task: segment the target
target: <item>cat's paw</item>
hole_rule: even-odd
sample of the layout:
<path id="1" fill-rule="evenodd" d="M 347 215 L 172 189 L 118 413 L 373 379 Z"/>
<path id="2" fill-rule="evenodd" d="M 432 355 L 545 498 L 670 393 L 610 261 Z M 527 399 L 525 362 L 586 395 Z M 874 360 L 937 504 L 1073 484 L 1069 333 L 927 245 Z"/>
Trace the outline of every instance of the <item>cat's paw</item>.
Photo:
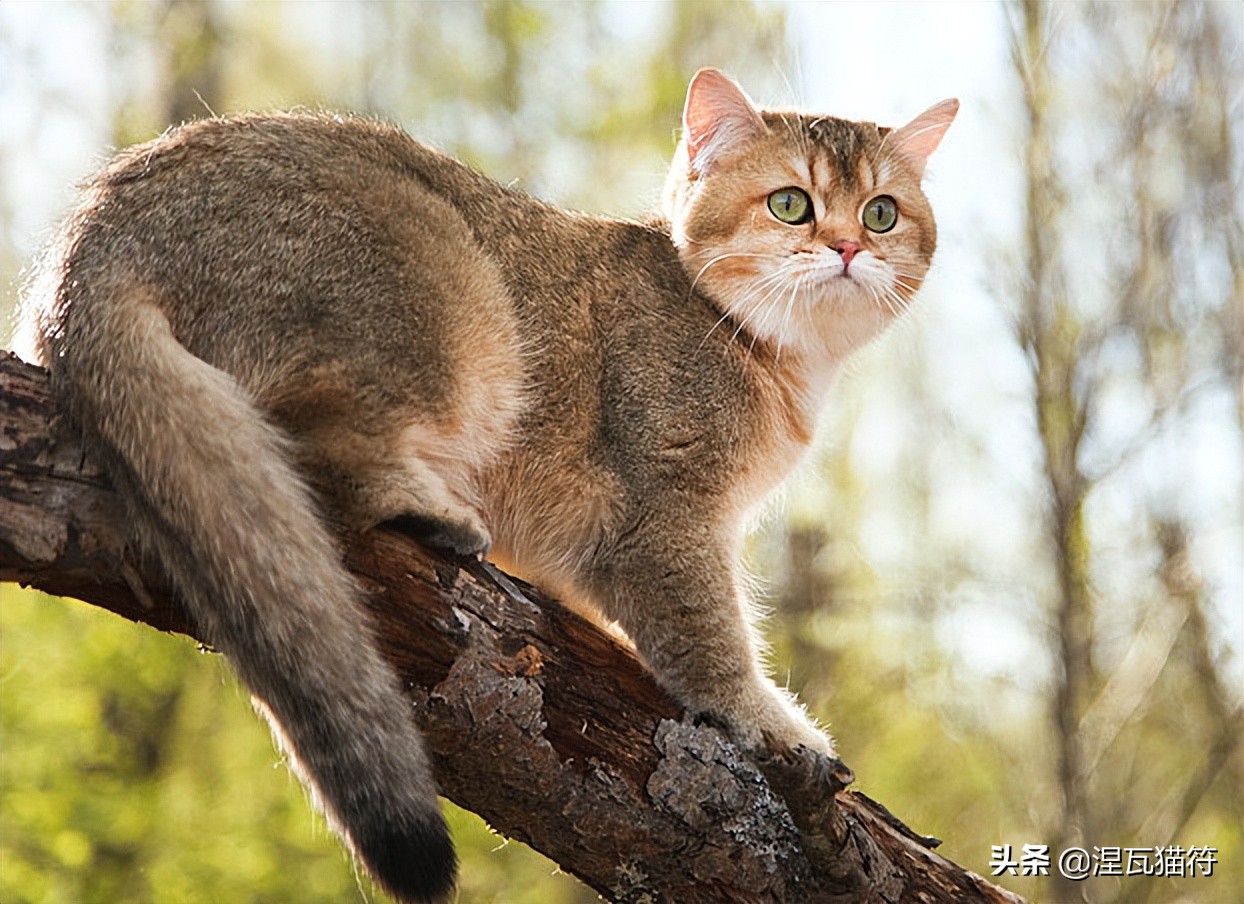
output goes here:
<path id="1" fill-rule="evenodd" d="M 788 754 L 802 747 L 811 752 L 827 758 L 833 758 L 836 752 L 832 738 L 817 726 L 793 700 L 780 692 L 774 692 L 774 698 L 778 705 L 769 705 L 752 720 L 751 730 L 759 735 L 759 747 L 779 754 Z"/>
<path id="2" fill-rule="evenodd" d="M 405 514 L 389 520 L 386 524 L 433 548 L 461 556 L 482 558 L 488 551 L 491 545 L 491 537 L 485 526 L 475 518 L 435 518 L 424 515 Z"/>
<path id="3" fill-rule="evenodd" d="M 780 735 L 771 730 L 747 731 L 727 718 L 711 710 L 690 714 L 694 724 L 712 726 L 730 735 L 748 751 L 767 774 L 772 772 L 780 776 L 780 784 L 798 794 L 828 787 L 835 791 L 846 787 L 854 781 L 854 772 L 837 758 L 831 737 L 808 725 L 799 724 Z"/>
<path id="4" fill-rule="evenodd" d="M 694 725 L 716 728 L 726 734 L 736 737 L 740 735 L 738 728 L 728 719 L 712 711 L 688 712 L 687 716 Z"/>
<path id="5" fill-rule="evenodd" d="M 802 745 L 784 750 L 768 749 L 757 754 L 756 759 L 762 770 L 776 790 L 789 801 L 792 795 L 810 795 L 823 794 L 826 788 L 834 792 L 843 789 L 856 780 L 853 771 L 837 757 Z"/>

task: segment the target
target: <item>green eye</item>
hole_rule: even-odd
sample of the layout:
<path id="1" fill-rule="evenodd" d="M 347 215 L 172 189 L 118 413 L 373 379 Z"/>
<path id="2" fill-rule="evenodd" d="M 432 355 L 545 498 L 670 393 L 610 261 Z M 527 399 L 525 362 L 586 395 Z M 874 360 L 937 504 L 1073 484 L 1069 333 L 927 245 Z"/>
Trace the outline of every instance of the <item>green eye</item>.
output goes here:
<path id="1" fill-rule="evenodd" d="M 896 224 L 898 217 L 897 205 L 891 196 L 882 195 L 874 198 L 867 203 L 863 210 L 861 218 L 864 226 L 871 231 L 877 233 L 884 233 L 890 231 Z"/>
<path id="2" fill-rule="evenodd" d="M 791 225 L 800 225 L 811 221 L 813 212 L 810 198 L 803 190 L 796 188 L 785 188 L 774 192 L 769 196 L 767 202 L 770 212 L 781 222 Z"/>

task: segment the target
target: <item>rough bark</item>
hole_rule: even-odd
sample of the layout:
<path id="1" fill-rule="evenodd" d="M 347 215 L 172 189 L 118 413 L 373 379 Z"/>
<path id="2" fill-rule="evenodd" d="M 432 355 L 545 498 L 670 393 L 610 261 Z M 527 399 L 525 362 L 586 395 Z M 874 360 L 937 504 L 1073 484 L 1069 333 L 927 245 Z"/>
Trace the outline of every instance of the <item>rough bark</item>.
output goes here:
<path id="1" fill-rule="evenodd" d="M 715 727 L 689 724 L 631 654 L 599 629 L 484 564 L 440 558 L 399 534 L 378 529 L 348 542 L 347 563 L 367 589 L 384 651 L 411 691 L 445 796 L 481 815 L 499 831 L 529 843 L 614 902 L 1016 902 L 1021 900 L 929 850 L 933 840 L 920 837 L 862 794 L 811 781 L 799 764 L 773 760 L 760 765 L 741 755 Z M 159 629 L 195 636 L 195 628 L 154 571 L 128 554 L 119 506 L 106 481 L 71 438 L 59 437 L 45 372 L 0 352 L 0 578 L 82 600 Z"/>

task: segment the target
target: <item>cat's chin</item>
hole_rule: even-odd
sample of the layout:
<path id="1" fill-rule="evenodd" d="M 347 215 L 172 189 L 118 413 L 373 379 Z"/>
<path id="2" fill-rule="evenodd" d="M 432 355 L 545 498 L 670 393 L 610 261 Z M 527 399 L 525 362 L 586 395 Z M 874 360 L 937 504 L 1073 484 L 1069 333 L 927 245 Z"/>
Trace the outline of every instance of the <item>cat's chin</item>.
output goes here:
<path id="1" fill-rule="evenodd" d="M 743 325 L 746 332 L 775 345 L 779 351 L 797 354 L 815 368 L 835 367 L 854 352 L 873 341 L 904 313 L 908 303 L 895 291 L 893 279 L 873 268 L 858 268 L 853 265 L 845 274 L 840 266 L 837 273 L 821 272 L 803 282 L 782 304 L 757 306 L 745 297 L 727 306 L 732 318 Z"/>
<path id="2" fill-rule="evenodd" d="M 716 300 L 720 310 L 734 322 L 731 338 L 750 347 L 758 340 L 775 346 L 779 359 L 803 358 L 816 371 L 835 366 L 852 353 L 872 341 L 907 310 L 909 293 L 900 288 L 902 281 L 890 263 L 865 249 L 845 261 L 837 251 L 823 245 L 817 249 L 761 255 L 702 248 L 682 253 L 687 271 L 695 276 L 698 287 Z"/>

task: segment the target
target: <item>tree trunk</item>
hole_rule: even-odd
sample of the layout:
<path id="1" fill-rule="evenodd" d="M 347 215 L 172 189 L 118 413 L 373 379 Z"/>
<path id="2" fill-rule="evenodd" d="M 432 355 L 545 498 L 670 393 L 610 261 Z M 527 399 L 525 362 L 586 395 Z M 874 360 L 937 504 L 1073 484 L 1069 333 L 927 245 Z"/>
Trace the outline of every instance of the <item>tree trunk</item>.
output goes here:
<path id="1" fill-rule="evenodd" d="M 761 765 L 743 756 L 717 728 L 690 724 L 629 652 L 596 627 L 485 564 L 437 557 L 400 534 L 378 529 L 347 541 L 347 564 L 367 590 L 384 652 L 409 689 L 446 797 L 482 816 L 499 831 L 528 843 L 612 901 L 731 902 L 1016 902 L 1021 900 L 930 851 L 933 841 L 916 835 L 866 796 L 809 779 L 799 764 L 773 758 Z M 119 502 L 74 439 L 59 435 L 45 371 L 0 354 L 0 577 L 105 608 L 133 621 L 195 637 L 195 628 L 157 573 L 128 554 Z"/>

